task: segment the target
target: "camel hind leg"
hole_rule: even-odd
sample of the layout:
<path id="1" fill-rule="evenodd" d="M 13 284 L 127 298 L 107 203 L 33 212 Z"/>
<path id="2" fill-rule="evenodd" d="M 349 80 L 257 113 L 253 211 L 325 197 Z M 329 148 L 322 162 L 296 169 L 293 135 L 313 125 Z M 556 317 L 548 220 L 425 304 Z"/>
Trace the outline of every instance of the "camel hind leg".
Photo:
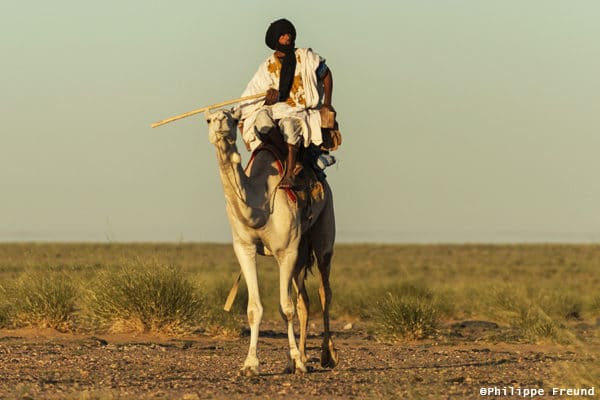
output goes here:
<path id="1" fill-rule="evenodd" d="M 320 259 L 318 256 L 318 264 L 321 277 L 321 283 L 319 289 L 319 295 L 323 312 L 323 324 L 324 328 L 323 341 L 321 347 L 321 364 L 323 367 L 334 368 L 339 362 L 338 356 L 331 336 L 329 314 L 329 309 L 332 297 L 332 293 L 329 282 L 330 263 L 333 253 L 325 253 Z"/>
<path id="2" fill-rule="evenodd" d="M 323 340 L 321 348 L 321 366 L 328 368 L 334 368 L 339 362 L 339 358 L 332 339 L 330 330 L 329 309 L 332 298 L 332 293 L 329 280 L 335 235 L 335 224 L 332 199 L 329 191 L 329 200 L 325 208 L 321 214 L 316 224 L 312 229 L 312 243 L 321 279 L 319 294 L 323 312 L 323 323 L 324 329 Z"/>
<path id="3" fill-rule="evenodd" d="M 302 266 L 296 270 L 294 274 L 294 282 L 297 293 L 297 304 L 296 309 L 299 322 L 300 333 L 299 344 L 298 343 L 301 359 L 305 364 L 307 363 L 306 348 L 306 342 L 308 331 L 309 307 L 309 299 L 305 283 L 307 270 L 305 266 Z"/>

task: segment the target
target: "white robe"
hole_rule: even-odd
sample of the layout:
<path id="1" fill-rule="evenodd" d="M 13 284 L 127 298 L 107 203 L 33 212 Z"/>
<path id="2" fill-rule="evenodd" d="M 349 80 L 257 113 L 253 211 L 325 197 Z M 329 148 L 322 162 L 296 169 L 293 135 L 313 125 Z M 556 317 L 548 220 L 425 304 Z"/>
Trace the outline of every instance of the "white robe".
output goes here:
<path id="1" fill-rule="evenodd" d="M 321 118 L 318 108 L 322 102 L 323 90 L 319 88 L 316 71 L 320 63 L 325 60 L 309 48 L 299 48 L 295 51 L 297 59 L 294 83 L 301 82 L 300 87 L 293 85 L 290 95 L 290 103 L 284 102 L 279 102 L 269 106 L 265 105 L 263 100 L 251 100 L 243 103 L 239 106 L 242 112 L 243 130 L 242 137 L 253 151 L 260 143 L 254 131 L 254 124 L 257 113 L 264 107 L 270 107 L 273 118 L 277 120 L 286 117 L 296 118 L 301 122 L 304 147 L 313 143 L 317 145 L 322 144 L 321 125 Z M 278 89 L 279 85 L 280 62 L 272 54 L 266 61 L 262 63 L 242 94 L 242 97 L 265 92 L 269 89 Z M 279 69 L 273 68 L 278 65 Z"/>

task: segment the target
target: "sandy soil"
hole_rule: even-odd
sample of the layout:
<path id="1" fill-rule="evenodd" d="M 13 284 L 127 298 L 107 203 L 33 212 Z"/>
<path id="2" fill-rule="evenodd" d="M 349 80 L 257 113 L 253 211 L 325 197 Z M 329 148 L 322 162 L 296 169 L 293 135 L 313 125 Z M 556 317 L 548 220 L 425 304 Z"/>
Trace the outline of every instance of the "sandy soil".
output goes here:
<path id="1" fill-rule="evenodd" d="M 0 398 L 101 399 L 156 398 L 202 399 L 211 398 L 287 398 L 451 398 L 480 399 L 480 386 L 548 388 L 556 362 L 576 362 L 580 356 L 566 346 L 541 346 L 518 344 L 498 344 L 476 341 L 484 327 L 455 326 L 455 340 L 443 344 L 433 341 L 404 344 L 387 344 L 378 342 L 358 324 L 346 330 L 342 321 L 334 325 L 335 340 L 340 356 L 340 365 L 334 370 L 323 369 L 318 362 L 320 335 L 311 335 L 308 344 L 311 372 L 303 375 L 289 375 L 282 372 L 286 367 L 287 339 L 281 326 L 267 323 L 261 329 L 259 352 L 261 375 L 253 378 L 240 377 L 238 371 L 246 355 L 249 338 L 245 335 L 238 339 L 214 338 L 199 335 L 183 338 L 171 338 L 152 335 L 81 335 L 63 334 L 50 330 L 0 330 Z"/>

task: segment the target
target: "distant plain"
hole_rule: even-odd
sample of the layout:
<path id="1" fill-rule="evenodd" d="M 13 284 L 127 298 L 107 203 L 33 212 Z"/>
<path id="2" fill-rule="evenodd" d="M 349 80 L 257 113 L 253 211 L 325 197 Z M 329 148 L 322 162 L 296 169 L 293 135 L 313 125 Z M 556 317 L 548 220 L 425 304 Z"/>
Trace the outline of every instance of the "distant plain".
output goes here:
<path id="1" fill-rule="evenodd" d="M 600 245 L 517 244 L 513 245 L 401 245 L 341 244 L 336 247 L 331 278 L 334 298 L 331 311 L 338 336 L 365 335 L 371 346 L 390 345 L 398 349 L 420 346 L 446 346 L 457 351 L 471 345 L 491 348 L 535 349 L 542 355 L 548 347 L 571 354 L 570 358 L 553 363 L 552 370 L 537 378 L 540 384 L 597 385 L 600 381 Z M 164 337 L 220 338 L 237 343 L 242 350 L 247 343 L 245 312 L 245 287 L 241 287 L 231 313 L 222 312 L 223 301 L 239 270 L 230 244 L 45 244 L 0 244 L 0 327 L 4 336 L 24 330 L 46 332 L 48 328 L 69 335 L 160 335 Z M 285 332 L 278 313 L 278 271 L 273 259 L 259 257 L 259 276 L 265 323 L 276 334 Z M 311 335 L 320 334 L 320 309 L 317 277 L 309 274 L 308 282 L 311 313 Z M 386 393 L 407 394 L 393 384 Z M 475 376 L 462 383 L 464 387 L 472 385 Z"/>

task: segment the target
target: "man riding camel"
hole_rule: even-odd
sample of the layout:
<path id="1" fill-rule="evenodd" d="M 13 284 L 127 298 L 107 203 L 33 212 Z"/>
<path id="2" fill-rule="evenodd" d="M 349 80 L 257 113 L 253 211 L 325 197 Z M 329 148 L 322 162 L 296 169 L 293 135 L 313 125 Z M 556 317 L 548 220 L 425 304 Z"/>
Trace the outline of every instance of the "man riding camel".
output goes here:
<path id="1" fill-rule="evenodd" d="M 310 144 L 320 145 L 322 141 L 320 108 L 334 112 L 331 104 L 333 84 L 332 73 L 320 56 L 309 48 L 295 48 L 296 31 L 292 23 L 285 19 L 280 19 L 270 24 L 266 34 L 265 42 L 274 52 L 259 68 L 241 96 L 247 96 L 267 92 L 264 100 L 245 103 L 241 105 L 242 114 L 240 124 L 243 139 L 248 149 L 253 150 L 261 143 L 260 136 L 266 135 L 273 129 L 278 127 L 288 147 L 286 172 L 279 186 L 281 188 L 291 188 L 294 184 L 294 168 L 299 147 L 301 143 L 307 148 Z"/>

